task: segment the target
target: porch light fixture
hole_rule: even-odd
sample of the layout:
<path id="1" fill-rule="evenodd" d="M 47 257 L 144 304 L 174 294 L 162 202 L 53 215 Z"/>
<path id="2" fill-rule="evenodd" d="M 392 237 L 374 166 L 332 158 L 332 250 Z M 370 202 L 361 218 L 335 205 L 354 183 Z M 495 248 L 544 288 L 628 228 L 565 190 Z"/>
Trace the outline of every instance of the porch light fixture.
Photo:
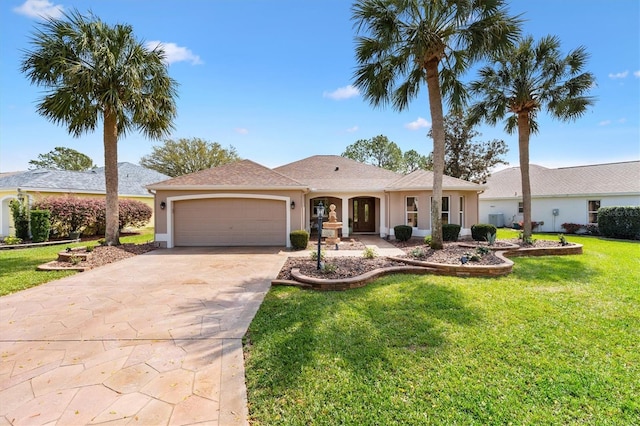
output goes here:
<path id="1" fill-rule="evenodd" d="M 164 201 L 163 200 L 160 204 L 160 207 L 163 211 L 166 207 L 166 202 Z"/>
<path id="2" fill-rule="evenodd" d="M 317 259 L 317 270 L 321 270 L 321 250 L 322 228 L 322 221 L 325 209 L 325 208 L 321 200 L 317 206 L 318 226 L 318 236 Z"/>
<path id="3" fill-rule="evenodd" d="M 291 201 L 290 206 L 290 207 L 292 210 L 295 209 L 295 201 Z"/>

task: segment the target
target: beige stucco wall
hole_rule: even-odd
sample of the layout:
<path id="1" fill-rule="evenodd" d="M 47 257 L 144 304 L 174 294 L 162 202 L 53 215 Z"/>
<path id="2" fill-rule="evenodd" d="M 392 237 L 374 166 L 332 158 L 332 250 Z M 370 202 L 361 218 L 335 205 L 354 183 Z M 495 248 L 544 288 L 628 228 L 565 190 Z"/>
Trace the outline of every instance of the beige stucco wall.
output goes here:
<path id="1" fill-rule="evenodd" d="M 430 234 L 431 226 L 431 191 L 403 191 L 389 193 L 389 226 L 391 231 L 395 225 L 406 225 L 406 216 L 405 203 L 406 197 L 417 197 L 418 201 L 418 219 L 417 236 Z M 449 213 L 449 223 L 460 224 L 463 229 L 469 229 L 474 224 L 478 223 L 478 193 L 475 191 L 443 191 L 443 197 L 449 197 L 450 208 Z M 459 223 L 460 200 L 460 196 L 464 197 L 464 205 L 463 223 Z"/>

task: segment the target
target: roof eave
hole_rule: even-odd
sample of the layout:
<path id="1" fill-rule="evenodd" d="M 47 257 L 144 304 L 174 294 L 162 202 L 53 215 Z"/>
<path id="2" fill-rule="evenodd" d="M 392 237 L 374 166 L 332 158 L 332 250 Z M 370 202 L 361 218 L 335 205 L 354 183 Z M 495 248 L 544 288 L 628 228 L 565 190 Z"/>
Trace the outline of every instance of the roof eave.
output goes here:
<path id="1" fill-rule="evenodd" d="M 190 190 L 188 191 L 196 190 L 200 191 L 205 190 L 216 190 L 220 191 L 239 190 L 253 190 L 251 191 L 259 190 L 263 191 L 270 190 L 268 191 L 279 190 L 294 190 L 307 191 L 309 188 L 305 186 L 257 186 L 253 185 L 251 186 L 229 185 L 149 185 L 144 187 L 149 190 L 160 190 L 164 191 L 169 190 Z"/>

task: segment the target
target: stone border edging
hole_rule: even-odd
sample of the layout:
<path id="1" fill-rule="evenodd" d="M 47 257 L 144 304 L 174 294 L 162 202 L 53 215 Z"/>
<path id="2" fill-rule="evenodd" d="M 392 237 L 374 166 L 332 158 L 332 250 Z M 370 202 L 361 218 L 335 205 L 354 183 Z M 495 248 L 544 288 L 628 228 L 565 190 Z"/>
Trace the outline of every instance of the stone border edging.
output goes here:
<path id="1" fill-rule="evenodd" d="M 388 259 L 404 263 L 412 266 L 397 266 L 377 269 L 355 277 L 340 279 L 324 279 L 312 277 L 301 274 L 299 268 L 292 269 L 291 274 L 295 280 L 272 280 L 272 285 L 298 286 L 299 288 L 326 291 L 344 290 L 362 287 L 376 279 L 382 276 L 396 273 L 417 274 L 423 275 L 428 274 L 464 277 L 494 277 L 505 276 L 511 273 L 514 263 L 509 257 L 583 254 L 583 244 L 572 243 L 566 246 L 533 248 L 523 248 L 516 245 L 512 248 L 506 248 L 502 247 L 494 249 L 494 254 L 504 262 L 497 265 L 476 265 L 470 264 L 460 265 L 446 264 L 389 256 Z"/>
<path id="2" fill-rule="evenodd" d="M 62 266 L 52 266 L 53 264 L 57 262 L 58 261 L 52 261 L 41 265 L 37 266 L 36 270 L 47 271 L 75 271 L 82 272 L 86 270 L 88 269 L 86 267 L 78 266 L 60 267 Z"/>

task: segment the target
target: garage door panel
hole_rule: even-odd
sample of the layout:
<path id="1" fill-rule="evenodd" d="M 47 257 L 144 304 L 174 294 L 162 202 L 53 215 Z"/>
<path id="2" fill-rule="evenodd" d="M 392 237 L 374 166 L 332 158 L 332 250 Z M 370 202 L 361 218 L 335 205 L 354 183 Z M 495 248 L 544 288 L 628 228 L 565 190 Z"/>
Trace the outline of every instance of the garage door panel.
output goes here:
<path id="1" fill-rule="evenodd" d="M 217 246 L 286 245 L 286 202 L 275 200 L 235 198 L 216 198 L 178 201 L 174 203 L 174 246 Z"/>

